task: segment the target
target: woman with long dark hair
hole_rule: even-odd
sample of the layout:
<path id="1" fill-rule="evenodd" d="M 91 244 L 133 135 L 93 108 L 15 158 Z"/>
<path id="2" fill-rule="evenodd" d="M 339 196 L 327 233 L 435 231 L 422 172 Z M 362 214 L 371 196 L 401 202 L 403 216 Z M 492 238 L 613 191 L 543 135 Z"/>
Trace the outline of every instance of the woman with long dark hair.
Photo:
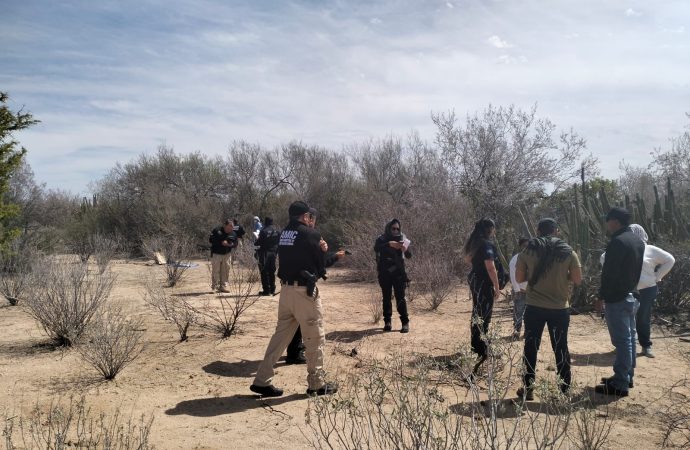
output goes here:
<path id="1" fill-rule="evenodd" d="M 494 301 L 500 294 L 500 290 L 496 260 L 498 252 L 491 240 L 495 235 L 495 222 L 488 218 L 483 218 L 476 222 L 473 230 L 464 246 L 465 261 L 472 267 L 468 277 L 469 286 L 472 294 L 473 305 L 471 327 L 471 344 L 472 350 L 479 358 L 474 370 L 475 373 L 487 357 L 487 345 L 483 337 L 487 333 L 491 320 Z"/>

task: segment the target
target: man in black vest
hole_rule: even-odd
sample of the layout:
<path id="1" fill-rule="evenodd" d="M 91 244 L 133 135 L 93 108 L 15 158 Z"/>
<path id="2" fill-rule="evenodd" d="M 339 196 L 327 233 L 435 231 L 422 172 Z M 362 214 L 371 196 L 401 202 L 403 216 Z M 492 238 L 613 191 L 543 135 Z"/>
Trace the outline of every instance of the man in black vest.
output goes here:
<path id="1" fill-rule="evenodd" d="M 260 269 L 262 286 L 262 290 L 258 295 L 275 295 L 276 291 L 275 281 L 276 261 L 280 236 L 280 230 L 273 225 L 273 219 L 270 217 L 265 217 L 264 222 L 264 226 L 259 233 L 258 238 L 255 243 L 255 247 L 257 251 L 258 264 Z"/>

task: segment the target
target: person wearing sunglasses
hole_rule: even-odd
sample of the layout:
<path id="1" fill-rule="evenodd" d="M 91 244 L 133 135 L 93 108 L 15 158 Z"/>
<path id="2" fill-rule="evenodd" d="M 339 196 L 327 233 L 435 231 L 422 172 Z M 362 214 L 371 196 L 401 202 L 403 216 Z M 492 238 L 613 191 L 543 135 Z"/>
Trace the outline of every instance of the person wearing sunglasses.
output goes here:
<path id="1" fill-rule="evenodd" d="M 383 303 L 384 331 L 392 331 L 392 297 L 394 292 L 396 303 L 396 308 L 402 324 L 400 333 L 409 333 L 409 319 L 405 296 L 405 289 L 409 280 L 405 268 L 405 258 L 410 258 L 412 255 L 409 249 L 410 242 L 401 231 L 401 225 L 399 220 L 393 219 L 386 226 L 383 234 L 379 236 L 375 242 L 374 250 L 376 255 L 378 274 L 378 280 L 382 291 Z"/>

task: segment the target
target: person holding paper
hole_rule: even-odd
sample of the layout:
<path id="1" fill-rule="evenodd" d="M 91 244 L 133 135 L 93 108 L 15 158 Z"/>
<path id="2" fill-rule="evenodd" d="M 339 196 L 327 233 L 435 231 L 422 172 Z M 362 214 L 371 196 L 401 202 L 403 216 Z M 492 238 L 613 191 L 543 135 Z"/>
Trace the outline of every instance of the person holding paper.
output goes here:
<path id="1" fill-rule="evenodd" d="M 400 333 L 409 333 L 409 320 L 405 296 L 405 288 L 409 281 L 405 268 L 405 259 L 412 256 L 409 249 L 411 242 L 401 231 L 401 224 L 399 220 L 393 218 L 386 226 L 384 232 L 375 241 L 374 249 L 376 256 L 379 283 L 382 291 L 383 303 L 384 331 L 392 331 L 392 296 L 394 292 L 396 302 L 396 306 L 402 325 Z"/>

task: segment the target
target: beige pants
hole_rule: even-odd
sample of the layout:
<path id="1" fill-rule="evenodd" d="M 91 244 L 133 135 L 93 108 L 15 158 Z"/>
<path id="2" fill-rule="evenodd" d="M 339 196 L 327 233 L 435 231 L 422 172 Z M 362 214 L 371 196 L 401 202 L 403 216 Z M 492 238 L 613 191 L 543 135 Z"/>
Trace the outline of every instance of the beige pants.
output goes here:
<path id="1" fill-rule="evenodd" d="M 231 253 L 223 254 L 225 255 L 213 253 L 211 257 L 212 273 L 212 289 L 220 288 L 221 289 L 227 289 L 228 285 L 230 268 L 230 263 Z"/>
<path id="2" fill-rule="evenodd" d="M 292 339 L 299 324 L 305 347 L 305 354 L 307 361 L 307 380 L 309 389 L 318 389 L 325 385 L 323 367 L 323 354 L 325 343 L 325 337 L 320 296 L 310 297 L 306 294 L 306 287 L 282 285 L 279 300 L 278 320 L 275 332 L 270 341 L 263 360 L 258 369 L 253 383 L 258 386 L 266 386 L 271 384 L 274 373 L 274 366 Z"/>

